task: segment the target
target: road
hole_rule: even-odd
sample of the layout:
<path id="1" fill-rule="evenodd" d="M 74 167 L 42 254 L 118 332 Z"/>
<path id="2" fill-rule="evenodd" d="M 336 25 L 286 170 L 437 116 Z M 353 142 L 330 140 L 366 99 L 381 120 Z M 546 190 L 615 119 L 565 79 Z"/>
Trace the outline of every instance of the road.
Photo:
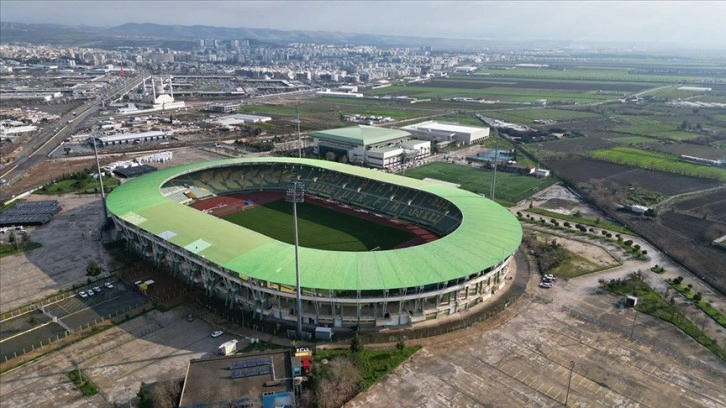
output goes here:
<path id="1" fill-rule="evenodd" d="M 7 170 L 0 174 L 0 178 L 11 184 L 20 178 L 32 166 L 46 159 L 49 153 L 59 145 L 61 141 L 82 127 L 84 121 L 91 117 L 101 108 L 96 100 L 90 100 L 76 110 L 75 113 L 67 113 L 61 117 L 57 125 L 43 130 L 40 134 L 25 145 L 15 162 L 9 164 Z M 128 81 L 122 82 L 109 92 L 110 98 L 113 99 L 123 95 L 141 84 L 143 76 L 138 76 Z M 1 197 L 5 199 L 10 197 Z"/>

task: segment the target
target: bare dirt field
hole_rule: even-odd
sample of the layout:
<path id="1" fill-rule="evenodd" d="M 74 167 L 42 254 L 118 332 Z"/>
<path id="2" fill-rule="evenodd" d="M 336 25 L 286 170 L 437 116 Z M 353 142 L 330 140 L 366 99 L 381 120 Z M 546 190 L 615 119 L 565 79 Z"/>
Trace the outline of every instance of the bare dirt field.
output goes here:
<path id="1" fill-rule="evenodd" d="M 583 203 L 582 199 L 566 187 L 559 185 L 554 185 L 532 196 L 531 199 L 534 207 L 544 208 L 551 211 L 557 212 L 562 214 L 571 215 L 578 212 L 585 217 L 597 217 L 602 215 L 589 206 Z"/>
<path id="2" fill-rule="evenodd" d="M 726 223 L 726 189 L 721 189 L 723 190 L 716 191 L 677 203 L 673 206 L 675 208 L 695 216 L 705 216 L 709 219 Z"/>
<path id="3" fill-rule="evenodd" d="M 581 183 L 593 180 L 607 180 L 626 187 L 636 186 L 660 193 L 666 196 L 676 195 L 681 193 L 700 190 L 716 186 L 715 182 L 706 180 L 648 170 L 634 168 L 606 162 L 588 159 L 567 159 L 548 162 L 547 166 L 556 172 L 558 176 L 574 183 Z"/>
<path id="4" fill-rule="evenodd" d="M 525 311 L 494 329 L 427 346 L 391 374 L 349 403 L 347 407 L 379 407 L 402 406 L 433 407 L 464 407 L 559 406 L 567 401 L 567 406 L 648 406 L 719 407 L 726 404 L 726 392 L 722 386 L 722 379 L 726 373 L 726 365 L 672 326 L 647 316 L 638 315 L 634 339 L 629 337 L 634 311 L 616 306 L 618 298 L 591 287 L 575 288 L 577 278 L 566 282 L 558 281 L 553 289 L 541 289 L 530 296 Z M 572 372 L 569 399 L 567 394 L 571 366 Z"/>

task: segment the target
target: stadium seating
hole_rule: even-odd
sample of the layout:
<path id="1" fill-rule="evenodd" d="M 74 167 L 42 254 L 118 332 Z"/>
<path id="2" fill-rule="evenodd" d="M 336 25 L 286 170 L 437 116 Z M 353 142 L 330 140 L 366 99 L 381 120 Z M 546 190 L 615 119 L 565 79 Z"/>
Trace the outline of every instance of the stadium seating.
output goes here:
<path id="1" fill-rule="evenodd" d="M 170 198 L 184 203 L 190 199 L 183 192 L 190 192 L 198 199 L 214 195 L 230 194 L 247 191 L 283 191 L 288 189 L 291 180 L 298 180 L 304 183 L 306 194 L 333 200 L 388 216 L 416 223 L 442 235 L 448 234 L 461 223 L 461 214 L 455 206 L 435 195 L 418 190 L 390 184 L 375 182 L 365 178 L 308 166 L 297 165 L 289 166 L 281 166 L 274 164 L 247 164 L 229 168 L 210 169 L 188 174 L 171 181 L 162 187 L 162 192 Z"/>

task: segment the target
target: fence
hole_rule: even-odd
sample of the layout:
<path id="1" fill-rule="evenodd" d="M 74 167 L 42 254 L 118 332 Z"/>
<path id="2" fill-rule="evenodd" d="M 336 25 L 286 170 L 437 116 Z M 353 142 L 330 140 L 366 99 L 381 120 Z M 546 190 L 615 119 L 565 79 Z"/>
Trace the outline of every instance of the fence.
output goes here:
<path id="1" fill-rule="evenodd" d="M 56 342 L 85 329 L 89 329 L 109 320 L 115 324 L 125 320 L 127 316 L 131 317 L 141 313 L 146 310 L 146 306 L 151 302 L 146 301 L 139 302 L 132 306 L 118 310 L 114 313 L 99 317 L 92 322 L 88 321 L 85 325 L 81 325 L 75 328 L 71 328 L 64 331 L 63 336 L 57 334 L 54 339 L 52 336 L 47 339 L 42 340 L 38 343 L 34 343 L 22 348 L 21 352 L 14 351 L 12 357 L 8 354 L 3 356 L 3 361 L 6 362 L 36 350 L 45 348 Z M 60 326 L 67 328 L 66 324 Z"/>

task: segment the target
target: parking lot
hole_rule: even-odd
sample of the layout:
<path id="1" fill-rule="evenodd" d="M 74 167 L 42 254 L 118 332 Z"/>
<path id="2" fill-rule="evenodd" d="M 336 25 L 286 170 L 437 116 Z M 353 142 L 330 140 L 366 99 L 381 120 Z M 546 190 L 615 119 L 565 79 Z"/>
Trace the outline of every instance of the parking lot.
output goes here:
<path id="1" fill-rule="evenodd" d="M 539 289 L 536 284 L 539 280 L 534 276 L 532 291 L 522 299 L 525 303 L 517 316 L 489 331 L 473 331 L 467 335 L 449 340 L 442 338 L 427 346 L 382 381 L 349 403 L 348 407 L 378 407 L 401 406 L 435 407 L 442 406 L 559 406 L 567 402 L 568 406 L 651 406 L 726 407 L 726 391 L 722 385 L 726 374 L 726 364 L 672 325 L 640 313 L 633 327 L 634 311 L 618 306 L 620 298 L 592 287 L 584 288 L 575 280 L 565 281 L 559 280 L 549 289 Z M 569 395 L 567 390 L 572 366 L 572 377 Z M 579 291 L 577 297 L 568 294 Z"/>
<path id="2" fill-rule="evenodd" d="M 61 338 L 70 332 L 89 327 L 105 319 L 121 315 L 149 303 L 148 298 L 122 282 L 112 279 L 106 279 L 114 288 L 108 288 L 102 283 L 93 284 L 79 288 L 74 295 L 57 302 L 44 306 L 43 311 L 37 310 L 2 322 L 2 330 L 0 360 L 10 359 Z M 76 294 L 82 291 L 87 294 L 94 287 L 98 287 L 99 291 L 92 296 L 82 298 Z"/>

